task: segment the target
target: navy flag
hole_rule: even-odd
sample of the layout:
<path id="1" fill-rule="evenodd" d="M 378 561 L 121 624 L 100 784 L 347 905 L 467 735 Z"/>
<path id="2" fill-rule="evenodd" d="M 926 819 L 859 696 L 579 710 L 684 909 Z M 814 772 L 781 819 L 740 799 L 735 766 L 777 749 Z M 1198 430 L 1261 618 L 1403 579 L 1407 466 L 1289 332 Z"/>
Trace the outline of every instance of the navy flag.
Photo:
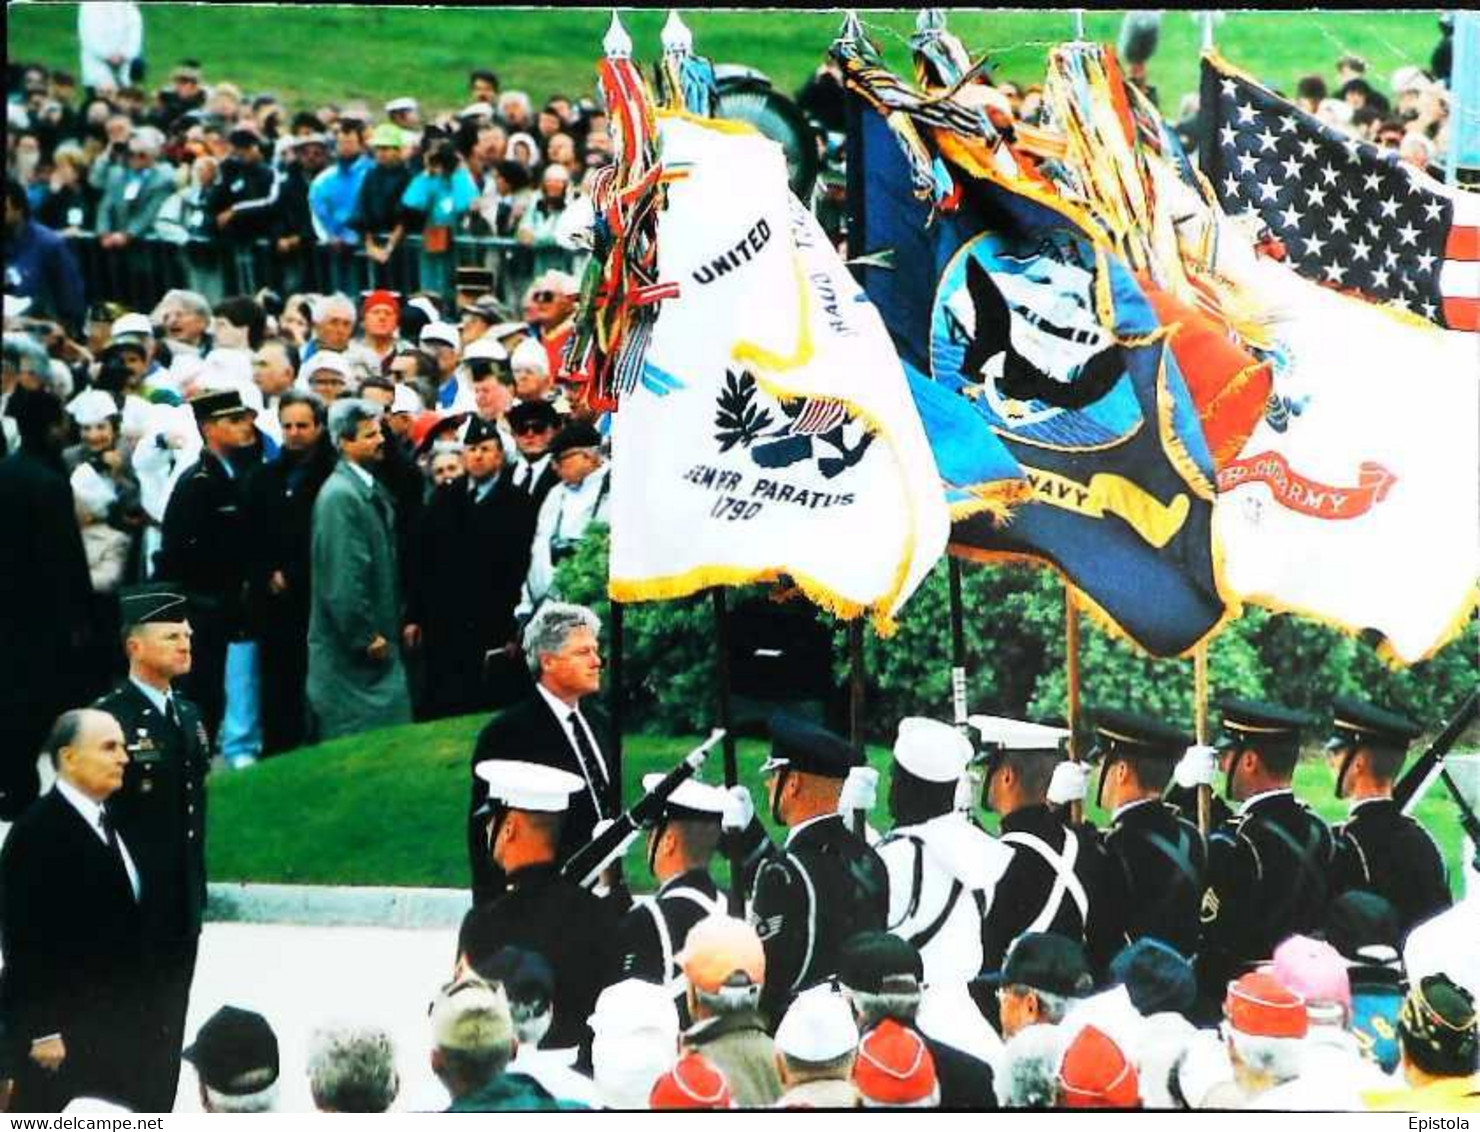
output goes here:
<path id="1" fill-rule="evenodd" d="M 1159 656 L 1183 654 L 1205 638 L 1224 616 L 1211 541 L 1213 467 L 1193 403 L 1158 320 L 1133 275 L 1092 232 L 1087 220 L 1032 183 L 975 167 L 966 147 L 953 147 L 947 131 L 931 132 L 946 152 L 936 157 L 937 174 L 955 183 L 935 217 L 912 190 L 910 162 L 884 117 L 853 95 L 849 155 L 852 253 L 862 259 L 862 279 L 915 381 L 915 397 L 943 475 L 1002 449 L 1014 460 L 1033 492 L 1006 520 L 988 510 L 955 520 L 950 551 L 965 558 L 996 559 L 1026 556 L 1054 564 L 1107 618 L 1145 650 Z"/>

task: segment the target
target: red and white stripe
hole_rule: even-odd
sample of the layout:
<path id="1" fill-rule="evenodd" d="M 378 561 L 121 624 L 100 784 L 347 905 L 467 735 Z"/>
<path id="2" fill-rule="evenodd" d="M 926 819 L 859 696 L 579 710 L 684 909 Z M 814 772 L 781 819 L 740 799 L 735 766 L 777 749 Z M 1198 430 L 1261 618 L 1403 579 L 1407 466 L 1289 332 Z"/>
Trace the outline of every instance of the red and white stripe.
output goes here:
<path id="1" fill-rule="evenodd" d="M 818 435 L 824 433 L 841 424 L 846 420 L 847 410 L 841 403 L 834 401 L 809 400 L 791 427 L 793 435 Z"/>
<path id="2" fill-rule="evenodd" d="M 1453 217 L 1438 278 L 1438 289 L 1441 297 L 1444 320 L 1451 329 L 1465 331 L 1480 331 L 1480 193 L 1458 189 L 1423 176 L 1420 180 L 1432 191 L 1449 199 L 1453 204 Z"/>

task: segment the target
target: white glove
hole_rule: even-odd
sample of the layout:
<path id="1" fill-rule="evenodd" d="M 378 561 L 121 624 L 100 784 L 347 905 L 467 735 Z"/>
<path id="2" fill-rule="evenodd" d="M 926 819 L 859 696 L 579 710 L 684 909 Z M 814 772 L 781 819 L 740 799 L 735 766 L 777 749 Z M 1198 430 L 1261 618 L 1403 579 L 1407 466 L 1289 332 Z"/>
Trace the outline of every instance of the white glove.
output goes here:
<path id="1" fill-rule="evenodd" d="M 614 825 L 614 820 L 609 818 L 602 818 L 597 821 L 593 827 L 590 840 L 594 841 L 598 839 Z"/>
<path id="2" fill-rule="evenodd" d="M 1085 801 L 1091 771 L 1089 764 L 1065 760 L 1058 764 L 1054 769 L 1047 791 L 1047 802 L 1059 805 Z"/>
<path id="3" fill-rule="evenodd" d="M 747 787 L 738 784 L 727 789 L 721 817 L 722 830 L 726 832 L 740 832 L 746 829 L 754 819 L 755 812 L 753 800 Z"/>
<path id="4" fill-rule="evenodd" d="M 953 803 L 953 808 L 958 811 L 971 812 L 974 808 L 980 793 L 980 783 L 978 775 L 973 769 L 966 769 L 957 781 Z"/>
<path id="5" fill-rule="evenodd" d="M 1176 766 L 1173 775 L 1176 785 L 1185 789 L 1194 789 L 1202 785 L 1212 786 L 1220 769 L 1217 748 L 1205 745 L 1194 745 L 1188 747 Z"/>
<path id="6" fill-rule="evenodd" d="M 871 812 L 877 799 L 879 776 L 878 771 L 870 767 L 853 767 L 848 773 L 839 796 L 837 813 L 850 816 L 855 811 Z"/>

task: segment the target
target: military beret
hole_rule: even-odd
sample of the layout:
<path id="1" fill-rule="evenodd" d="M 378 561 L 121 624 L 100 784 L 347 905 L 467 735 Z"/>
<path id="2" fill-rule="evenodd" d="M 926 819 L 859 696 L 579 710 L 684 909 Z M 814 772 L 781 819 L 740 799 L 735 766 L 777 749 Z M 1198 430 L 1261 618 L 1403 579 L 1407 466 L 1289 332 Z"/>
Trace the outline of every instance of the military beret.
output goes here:
<path id="1" fill-rule="evenodd" d="M 592 425 L 580 422 L 573 422 L 560 431 L 551 443 L 549 450 L 551 455 L 557 463 L 565 453 L 575 450 L 600 448 L 602 441 L 599 431 Z"/>
<path id="2" fill-rule="evenodd" d="M 1273 703 L 1240 699 L 1225 699 L 1219 705 L 1222 715 L 1222 735 L 1219 745 L 1228 747 L 1248 745 L 1256 747 L 1263 745 L 1299 744 L 1302 729 L 1314 726 L 1316 720 L 1308 714 Z"/>
<path id="3" fill-rule="evenodd" d="M 786 769 L 832 778 L 845 778 L 851 769 L 865 765 L 864 755 L 856 747 L 826 729 L 808 721 L 782 713 L 775 713 L 769 721 L 772 743 L 771 756 L 761 768 L 762 773 Z M 560 443 L 560 439 L 575 428 L 588 426 L 570 426 L 556 438 L 552 448 Z"/>
<path id="4" fill-rule="evenodd" d="M 1094 712 L 1094 728 L 1100 750 L 1115 755 L 1127 755 L 1160 758 L 1172 760 L 1179 759 L 1193 740 L 1192 736 L 1149 716 L 1112 708 L 1104 708 Z"/>
<path id="5" fill-rule="evenodd" d="M 1334 747 L 1358 746 L 1368 744 L 1390 747 L 1404 748 L 1421 733 L 1421 728 L 1409 718 L 1377 707 L 1369 703 L 1346 697 L 1336 697 L 1332 703 L 1333 729 L 1328 745 Z"/>
<path id="6" fill-rule="evenodd" d="M 501 440 L 502 438 L 497 422 L 483 418 L 475 414 L 470 416 L 462 440 L 465 445 L 470 447 L 491 440 Z"/>

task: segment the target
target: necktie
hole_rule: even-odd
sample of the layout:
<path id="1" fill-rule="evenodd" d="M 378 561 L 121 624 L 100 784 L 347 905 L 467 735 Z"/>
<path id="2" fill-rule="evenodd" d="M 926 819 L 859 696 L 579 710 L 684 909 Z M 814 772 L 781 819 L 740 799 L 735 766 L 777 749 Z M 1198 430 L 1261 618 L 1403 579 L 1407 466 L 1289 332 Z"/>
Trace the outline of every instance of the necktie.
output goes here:
<path id="1" fill-rule="evenodd" d="M 522 491 L 528 492 L 530 487 L 531 475 L 531 468 L 529 464 L 522 462 L 519 466 L 516 481 L 516 486 Z"/>
<path id="2" fill-rule="evenodd" d="M 165 697 L 165 706 L 164 713 L 167 720 L 176 727 L 179 727 L 179 718 L 172 695 Z"/>
<path id="3" fill-rule="evenodd" d="M 597 813 L 604 815 L 607 809 L 609 785 L 600 760 L 589 740 L 576 712 L 572 711 L 568 718 L 569 725 L 574 735 L 578 754 L 588 779 L 598 797 Z"/>
<path id="4" fill-rule="evenodd" d="M 113 823 L 105 807 L 99 812 L 98 824 L 105 836 L 107 845 L 129 884 L 131 889 L 133 885 L 123 853 L 121 844 Z"/>

